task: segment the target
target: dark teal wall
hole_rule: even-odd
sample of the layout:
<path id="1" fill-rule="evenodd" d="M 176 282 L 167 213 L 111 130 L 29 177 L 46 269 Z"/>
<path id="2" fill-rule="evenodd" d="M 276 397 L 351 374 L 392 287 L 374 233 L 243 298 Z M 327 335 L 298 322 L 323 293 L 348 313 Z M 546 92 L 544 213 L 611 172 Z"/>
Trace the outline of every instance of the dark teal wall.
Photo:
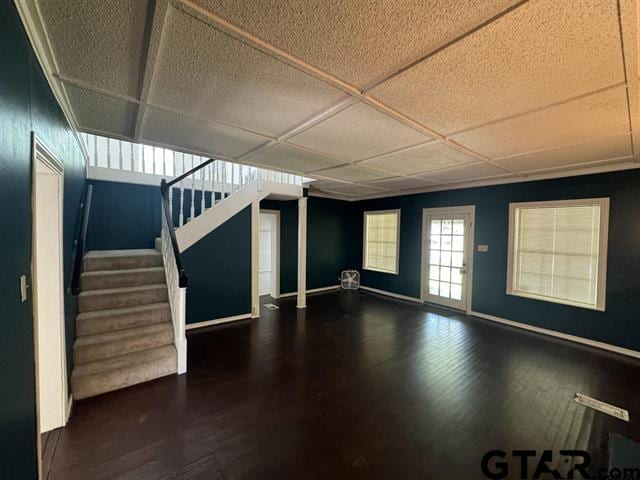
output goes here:
<path id="1" fill-rule="evenodd" d="M 154 248 L 154 239 L 159 237 L 161 228 L 160 186 L 152 186 L 92 180 L 93 190 L 90 218 L 87 233 L 87 250 L 134 249 Z M 173 220 L 178 227 L 180 207 L 179 190 L 174 189 L 173 198 Z M 184 190 L 183 209 L 185 222 L 190 214 L 191 190 Z M 199 215 L 201 210 L 202 191 L 194 191 L 195 216 Z M 211 206 L 211 192 L 205 192 L 205 209 Z"/>
<path id="2" fill-rule="evenodd" d="M 161 208 L 159 187 L 100 181 L 91 181 L 93 188 L 90 216 L 87 232 L 87 250 L 133 249 L 148 248 L 154 248 L 154 239 L 160 235 L 161 226 L 160 219 Z"/>
<path id="3" fill-rule="evenodd" d="M 189 278 L 189 284 L 187 292 L 187 324 L 249 313 L 251 308 L 251 208 L 250 205 L 185 251 L 182 255 L 184 266 Z"/>
<path id="4" fill-rule="evenodd" d="M 488 253 L 474 253 L 473 292 L 472 305 L 474 311 L 640 351 L 640 246 L 640 170 L 628 171 L 551 180 L 419 194 L 357 202 L 360 242 L 362 238 L 363 211 L 381 209 L 401 209 L 399 275 L 362 271 L 362 284 L 368 286 L 414 297 L 420 297 L 421 227 L 422 208 L 464 205 L 476 205 L 475 243 L 489 245 Z M 606 311 L 600 312 L 514 296 L 506 295 L 506 279 L 508 240 L 508 207 L 510 202 L 556 200 L 593 197 L 611 197 L 610 214 Z"/>
<path id="5" fill-rule="evenodd" d="M 342 270 L 356 267 L 361 263 L 362 241 L 359 211 L 355 208 L 354 203 L 317 197 L 308 197 L 307 259 L 307 288 L 312 289 L 340 284 L 339 277 Z"/>
<path id="6" fill-rule="evenodd" d="M 52 94 L 35 58 L 12 1 L 4 0 L 0 2 L 0 204 L 2 211 L 0 218 L 0 272 L 0 303 L 2 307 L 0 322 L 0 382 L 3 386 L 0 401 L 0 478 L 15 479 L 36 479 L 36 433 L 32 299 L 23 304 L 19 302 L 18 277 L 27 274 L 30 284 L 31 258 L 31 131 L 35 131 L 41 140 L 64 164 L 64 259 L 65 287 L 69 286 L 74 231 L 78 220 L 78 210 L 84 187 L 84 161 L 77 141 Z M 75 297 L 65 295 L 67 348 L 70 352 L 73 343 L 76 306 Z"/>
<path id="7" fill-rule="evenodd" d="M 187 323 L 193 323 L 250 312 L 250 209 L 247 208 L 186 251 L 183 256 L 190 283 L 187 298 Z M 152 248 L 160 230 L 160 204 L 159 187 L 110 182 L 92 181 L 94 188 L 88 235 L 88 250 Z M 361 254 L 361 239 L 358 222 L 359 216 L 352 203 L 309 196 L 308 203 L 307 261 L 307 285 L 309 289 L 336 285 L 341 271 L 356 265 Z M 263 209 L 279 210 L 281 223 L 280 240 L 280 293 L 296 292 L 297 288 L 298 201 L 263 200 L 259 206 Z M 177 224 L 179 210 L 179 194 L 177 189 L 174 193 L 173 215 Z M 190 191 L 184 191 L 185 216 L 188 216 L 191 202 Z M 196 216 L 200 213 L 201 194 L 195 191 Z M 210 206 L 210 196 L 205 196 L 206 207 Z"/>

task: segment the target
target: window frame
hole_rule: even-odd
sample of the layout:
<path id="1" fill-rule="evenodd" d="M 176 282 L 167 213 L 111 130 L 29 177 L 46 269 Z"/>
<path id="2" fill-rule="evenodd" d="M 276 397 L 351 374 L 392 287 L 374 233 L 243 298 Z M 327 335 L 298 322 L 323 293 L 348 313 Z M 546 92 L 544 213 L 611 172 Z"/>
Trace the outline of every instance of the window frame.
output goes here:
<path id="1" fill-rule="evenodd" d="M 610 200 L 607 196 L 599 198 L 591 198 L 564 200 L 556 200 L 532 202 L 523 202 L 509 203 L 508 252 L 506 293 L 510 295 L 582 308 L 599 311 L 605 311 L 606 297 L 607 262 Z M 577 206 L 592 206 L 597 204 L 600 208 L 598 256 L 598 277 L 596 283 L 596 300 L 595 305 L 578 302 L 519 291 L 514 289 L 515 273 L 516 264 L 515 259 L 515 244 L 516 236 L 515 227 L 517 210 L 521 208 L 553 208 Z"/>
<path id="2" fill-rule="evenodd" d="M 383 210 L 365 211 L 363 214 L 363 249 L 362 266 L 363 270 L 372 271 L 380 273 L 384 273 L 394 275 L 399 275 L 399 259 L 400 237 L 401 213 L 401 209 L 391 209 L 387 210 Z M 386 214 L 395 214 L 397 226 L 396 229 L 396 255 L 395 270 L 391 271 L 367 266 L 367 216 L 384 215 Z"/>

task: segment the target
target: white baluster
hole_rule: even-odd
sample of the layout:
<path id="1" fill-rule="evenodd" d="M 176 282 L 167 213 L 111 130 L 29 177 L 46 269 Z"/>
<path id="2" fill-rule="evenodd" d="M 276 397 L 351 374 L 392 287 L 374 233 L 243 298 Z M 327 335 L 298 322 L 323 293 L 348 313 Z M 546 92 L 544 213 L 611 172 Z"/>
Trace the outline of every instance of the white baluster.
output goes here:
<path id="1" fill-rule="evenodd" d="M 111 157 L 110 144 L 111 142 L 109 138 L 106 139 L 107 143 L 107 168 L 111 168 Z"/>
<path id="2" fill-rule="evenodd" d="M 166 150 L 164 147 L 162 150 L 162 175 L 165 176 L 166 176 L 167 169 L 166 166 Z"/>
<path id="3" fill-rule="evenodd" d="M 97 136 L 94 135 L 94 156 L 92 165 L 94 166 L 98 166 L 98 140 Z"/>
<path id="4" fill-rule="evenodd" d="M 146 158 L 144 145 L 141 144 L 142 156 L 142 173 L 146 173 Z"/>
<path id="5" fill-rule="evenodd" d="M 174 228 L 173 211 L 173 186 L 170 186 L 169 189 L 168 194 L 168 198 L 169 210 L 171 218 L 171 228 Z"/>
<path id="6" fill-rule="evenodd" d="M 201 171 L 201 213 L 202 215 L 205 211 L 205 180 L 206 166 L 205 168 L 201 168 L 200 173 Z"/>
<path id="7" fill-rule="evenodd" d="M 182 179 L 179 183 L 180 194 L 180 198 L 179 207 L 180 207 L 179 214 L 179 226 L 182 227 L 184 223 L 184 190 L 183 183 Z"/>
<path id="8" fill-rule="evenodd" d="M 134 148 L 135 144 L 133 143 L 129 143 L 130 149 L 130 171 L 133 172 L 134 170 Z"/>
<path id="9" fill-rule="evenodd" d="M 152 159 L 152 174 L 155 175 L 156 173 L 156 158 L 157 148 L 155 147 L 151 147 Z"/>
<path id="10" fill-rule="evenodd" d="M 193 220 L 195 216 L 195 194 L 194 196 L 195 188 L 195 173 L 194 173 L 190 175 L 191 185 L 191 203 L 190 216 L 190 220 Z M 194 156 L 195 155 L 191 154 L 191 169 L 193 169 L 194 165 Z"/>
<path id="11" fill-rule="evenodd" d="M 123 170 L 123 159 L 122 146 L 122 142 L 123 141 L 119 140 L 119 169 L 122 170 Z"/>

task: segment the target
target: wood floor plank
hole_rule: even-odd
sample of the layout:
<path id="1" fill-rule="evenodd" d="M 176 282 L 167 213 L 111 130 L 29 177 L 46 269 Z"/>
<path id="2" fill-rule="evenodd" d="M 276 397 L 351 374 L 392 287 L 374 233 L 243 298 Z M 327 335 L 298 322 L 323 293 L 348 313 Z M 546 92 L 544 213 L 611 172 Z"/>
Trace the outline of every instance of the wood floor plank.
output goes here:
<path id="1" fill-rule="evenodd" d="M 606 466 L 608 437 L 612 431 L 640 442 L 639 361 L 432 307 L 425 307 L 357 291 L 310 295 L 307 309 L 296 309 L 294 298 L 279 301 L 280 310 L 262 310 L 262 317 L 195 331 L 189 335 L 189 372 L 75 403 L 70 423 L 60 435 L 50 476 L 51 480 L 98 479 L 303 479 L 481 478 L 480 459 L 490 449 L 588 449 L 596 466 Z M 626 423 L 573 402 L 576 391 L 630 410 L 632 420 Z"/>

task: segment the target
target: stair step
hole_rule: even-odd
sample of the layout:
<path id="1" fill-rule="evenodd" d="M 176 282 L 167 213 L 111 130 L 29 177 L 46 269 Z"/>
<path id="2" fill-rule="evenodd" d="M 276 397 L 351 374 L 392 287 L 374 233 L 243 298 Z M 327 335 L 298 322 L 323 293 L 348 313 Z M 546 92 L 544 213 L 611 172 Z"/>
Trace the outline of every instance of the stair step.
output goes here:
<path id="1" fill-rule="evenodd" d="M 177 369 L 177 356 L 175 346 L 168 345 L 110 358 L 75 366 L 71 380 L 72 393 L 75 400 L 79 400 L 120 389 L 175 373 Z"/>
<path id="2" fill-rule="evenodd" d="M 89 290 L 108 289 L 131 286 L 139 286 L 153 284 L 159 284 L 165 282 L 165 273 L 163 267 L 151 267 L 149 268 L 130 269 L 118 270 L 90 271 L 82 273 L 81 278 L 81 287 L 83 291 Z"/>
<path id="3" fill-rule="evenodd" d="M 115 331 L 77 337 L 73 347 L 73 353 L 74 365 L 79 366 L 86 363 L 166 345 L 172 344 L 174 339 L 173 326 L 169 321 L 163 323 L 141 326 Z"/>
<path id="4" fill-rule="evenodd" d="M 156 303 L 166 302 L 168 298 L 168 292 L 165 284 L 154 284 L 143 286 L 96 290 L 81 292 L 78 298 L 78 312 L 84 312 L 111 309 Z"/>
<path id="5" fill-rule="evenodd" d="M 76 318 L 76 333 L 77 337 L 148 325 L 165 322 L 171 322 L 171 312 L 169 303 L 163 302 L 137 306 L 81 313 Z"/>
<path id="6" fill-rule="evenodd" d="M 136 250 L 115 250 L 93 251 L 88 252 L 84 257 L 83 262 L 83 272 L 94 271 L 114 270 L 127 269 L 135 269 L 162 266 L 162 256 L 156 249 L 138 249 Z"/>

